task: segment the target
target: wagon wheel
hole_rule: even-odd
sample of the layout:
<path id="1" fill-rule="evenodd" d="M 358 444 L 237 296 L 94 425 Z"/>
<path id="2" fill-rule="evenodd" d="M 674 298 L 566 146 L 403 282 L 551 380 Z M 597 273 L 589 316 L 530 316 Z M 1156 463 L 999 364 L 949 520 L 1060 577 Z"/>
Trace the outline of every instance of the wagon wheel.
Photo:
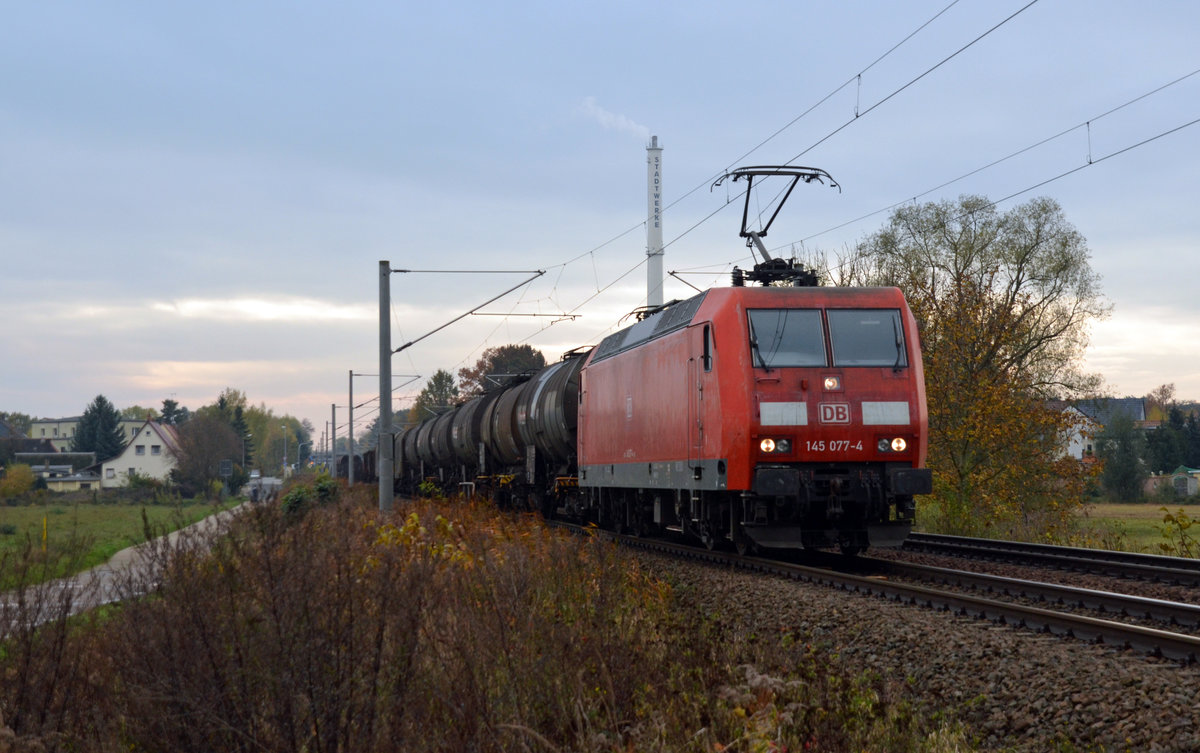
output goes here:
<path id="1" fill-rule="evenodd" d="M 740 528 L 734 539 L 734 545 L 736 553 L 740 556 L 757 553 L 758 547 L 749 536 L 747 536 Z"/>
<path id="2" fill-rule="evenodd" d="M 839 540 L 839 548 L 842 554 L 848 557 L 853 557 L 860 553 L 864 547 L 860 545 L 851 543 L 848 539 Z"/>

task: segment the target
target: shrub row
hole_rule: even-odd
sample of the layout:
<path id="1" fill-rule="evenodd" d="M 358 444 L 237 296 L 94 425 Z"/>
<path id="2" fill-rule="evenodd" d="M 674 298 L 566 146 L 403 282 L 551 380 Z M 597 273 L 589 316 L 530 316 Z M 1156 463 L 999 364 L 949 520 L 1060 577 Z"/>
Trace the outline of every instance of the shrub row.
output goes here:
<path id="1" fill-rule="evenodd" d="M 6 612 L 0 667 L 0 747 L 39 746 L 44 750 L 245 751 L 770 750 L 936 750 L 938 745 L 908 707 L 878 682 L 839 676 L 802 643 L 742 645 L 703 616 L 680 610 L 669 585 L 648 576 L 609 544 L 557 535 L 532 517 L 506 516 L 476 504 L 412 503 L 391 517 L 375 512 L 367 489 L 360 498 L 334 500 L 338 486 L 322 482 L 289 489 L 278 504 L 249 508 L 216 540 L 187 536 L 155 542 L 141 569 L 121 582 L 122 604 L 68 619 L 71 608 L 46 591 L 24 590 L 23 610 Z M 38 599 L 55 610 L 35 631 L 28 620 Z"/>

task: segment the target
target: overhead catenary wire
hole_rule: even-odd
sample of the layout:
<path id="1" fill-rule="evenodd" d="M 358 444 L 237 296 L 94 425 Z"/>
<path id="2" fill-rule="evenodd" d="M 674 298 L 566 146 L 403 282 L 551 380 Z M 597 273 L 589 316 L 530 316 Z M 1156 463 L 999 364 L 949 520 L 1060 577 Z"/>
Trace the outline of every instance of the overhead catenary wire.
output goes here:
<path id="1" fill-rule="evenodd" d="M 959 0 L 951 2 L 921 24 L 849 79 L 738 158 L 734 162 L 741 161 L 776 138 L 849 85 L 862 80 L 861 76 L 894 53 L 957 4 Z M 568 311 L 574 313 L 640 267 L 640 263 L 602 287 L 595 265 L 595 253 L 644 226 L 643 220 L 618 233 L 604 242 L 557 265 L 549 265 L 547 269 L 560 268 L 555 281 L 555 290 L 565 268 L 571 264 L 585 258 L 591 258 L 597 291 Z M 743 194 L 739 194 L 664 245 L 664 249 L 672 245 L 720 212 L 725 207 Z M 664 207 L 664 211 L 671 209 L 703 187 L 712 183 L 722 173 L 717 173 L 686 192 Z M 557 322 L 536 330 L 519 342 L 525 343 Z M 504 325 L 502 321 L 485 339 L 484 344 Z M 473 349 L 472 353 L 478 351 L 482 344 Z M 460 363 L 465 363 L 469 358 L 469 354 Z M 1030 5 L 1038 1 L 1031 0 Z"/>
<path id="2" fill-rule="evenodd" d="M 1137 96 L 1090 118 L 981 166 L 910 197 L 804 237 L 800 240 L 782 244 L 771 249 L 776 250 L 786 247 L 796 242 L 803 243 L 829 233 L 849 226 L 912 202 L 1024 154 L 1101 120 L 1152 96 L 1183 82 L 1200 73 L 1199 67 L 1164 84 Z M 1089 141 L 1088 157 L 1089 163 L 1093 162 Z M 1033 186 L 1018 193 L 1025 193 L 1038 187 Z"/>
<path id="3" fill-rule="evenodd" d="M 850 124 L 875 111 L 883 105 L 948 63 L 1036 4 L 1038 0 L 1030 1 L 934 64 L 864 109 L 857 109 L 853 117 L 793 157 L 789 162 L 793 162 L 847 128 Z M 559 267 L 553 281 L 555 292 L 567 267 L 586 258 L 591 258 L 595 278 L 595 291 L 573 307 L 562 305 L 561 309 L 575 313 L 627 277 L 641 266 L 641 262 L 605 284 L 601 284 L 598 272 L 595 268 L 596 254 L 644 225 L 644 221 L 631 226 L 591 249 L 576 255 L 557 265 L 549 265 L 550 269 Z M 850 85 L 861 81 L 861 76 L 957 4 L 957 0 L 946 6 L 882 55 L 816 103 L 752 148 L 738 159 L 743 159 L 779 136 L 810 112 Z M 987 164 L 964 175 L 900 202 L 800 240 L 801 244 L 816 237 L 883 212 L 976 174 L 1082 126 L 1076 126 L 1006 157 Z M 996 201 L 1001 202 L 1030 191 L 1079 171 L 1084 167 L 1107 160 L 1193 124 L 1185 124 L 1099 158 L 1093 158 L 1086 164 L 1034 184 Z M 672 246 L 711 219 L 729 204 L 742 196 L 738 194 L 670 240 L 664 247 Z M 1097 116 L 1084 123 L 1094 122 L 1117 110 L 1171 85 L 1166 84 L 1127 103 Z M 701 183 L 667 205 L 664 209 L 672 209 L 705 184 Z M 527 342 L 548 329 L 551 324 L 537 329 L 519 342 Z M 1174 83 L 1199 71 L 1195 71 Z"/>

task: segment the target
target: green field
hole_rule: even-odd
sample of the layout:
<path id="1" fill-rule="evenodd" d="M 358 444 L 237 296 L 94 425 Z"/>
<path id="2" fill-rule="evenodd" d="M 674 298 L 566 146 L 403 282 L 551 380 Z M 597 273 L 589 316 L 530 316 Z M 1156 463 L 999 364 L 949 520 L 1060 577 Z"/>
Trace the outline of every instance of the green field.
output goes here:
<path id="1" fill-rule="evenodd" d="M 1187 517 L 1200 517 L 1200 508 L 1193 506 L 1165 505 L 1159 503 L 1126 504 L 1110 503 L 1088 504 L 1085 525 L 1091 525 L 1108 529 L 1116 536 L 1124 539 L 1124 549 L 1155 554 L 1163 554 L 1159 544 L 1170 543 L 1162 534 L 1164 513 L 1162 508 L 1173 514 L 1182 509 Z M 1200 535 L 1200 531 L 1193 529 L 1194 534 Z"/>
<path id="2" fill-rule="evenodd" d="M 185 501 L 175 504 L 63 502 L 50 497 L 33 504 L 13 506 L 0 505 L 0 558 L 15 555 L 29 547 L 36 556 L 44 553 L 47 560 L 61 558 L 74 560 L 72 570 L 82 570 L 105 562 L 117 552 L 145 541 L 147 525 L 154 536 L 183 527 L 240 501 L 228 500 L 219 506 L 203 501 Z M 0 573 L 1 582 L 7 574 Z"/>

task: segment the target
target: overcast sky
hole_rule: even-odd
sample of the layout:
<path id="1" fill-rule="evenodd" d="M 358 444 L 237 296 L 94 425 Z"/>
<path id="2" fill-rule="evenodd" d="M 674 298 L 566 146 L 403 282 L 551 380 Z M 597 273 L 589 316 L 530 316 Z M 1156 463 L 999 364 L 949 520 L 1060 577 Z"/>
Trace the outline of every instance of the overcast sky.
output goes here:
<path id="1" fill-rule="evenodd" d="M 1103 375 L 1113 395 L 1140 394 L 1172 381 L 1182 398 L 1200 399 L 1200 281 L 1195 258 L 1200 230 L 1200 74 L 1200 3 L 999 0 L 728 2 L 218 2 L 200 3 L 10 3 L 0 29 L 0 409 L 47 417 L 78 415 L 97 393 L 121 407 L 172 398 L 194 410 L 231 386 L 278 412 L 310 419 L 321 433 L 335 403 L 344 421 L 349 371 L 378 372 L 378 262 L 419 270 L 543 270 L 547 273 L 482 310 L 514 316 L 470 316 L 394 356 L 393 372 L 421 376 L 474 364 L 486 346 L 528 342 L 554 360 L 566 349 L 597 342 L 645 299 L 646 149 L 653 134 L 664 148 L 666 268 L 699 288 L 727 284 L 731 266 L 753 264 L 739 236 L 741 183 L 709 189 L 732 166 L 789 163 L 824 168 L 843 188 L 799 187 L 771 231 L 769 247 L 838 253 L 879 228 L 897 203 L 985 195 L 1007 210 L 1036 196 L 1052 196 L 1085 238 L 1114 315 L 1094 327 L 1087 368 Z M 397 348 L 527 279 L 513 274 L 396 274 L 391 278 L 393 343 Z M 378 393 L 377 380 L 355 379 L 355 403 Z M 669 276 L 665 298 L 684 298 L 695 291 Z M 397 392 L 399 408 L 421 387 L 418 380 Z"/>

